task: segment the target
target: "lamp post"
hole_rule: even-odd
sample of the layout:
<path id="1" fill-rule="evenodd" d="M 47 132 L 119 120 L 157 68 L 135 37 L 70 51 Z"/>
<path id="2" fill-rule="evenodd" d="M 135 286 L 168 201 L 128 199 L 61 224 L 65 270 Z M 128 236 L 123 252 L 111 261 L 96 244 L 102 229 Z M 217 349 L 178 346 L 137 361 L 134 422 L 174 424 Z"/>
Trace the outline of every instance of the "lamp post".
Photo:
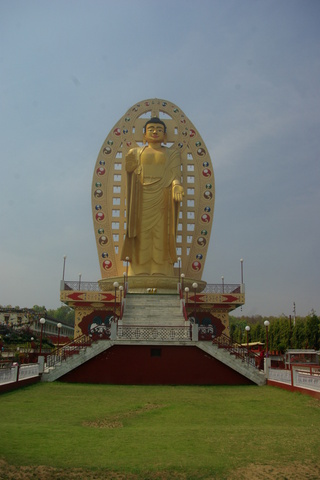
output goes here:
<path id="1" fill-rule="evenodd" d="M 120 293 L 120 319 L 122 319 L 122 293 L 124 289 L 124 287 L 120 285 L 119 289 Z"/>
<path id="2" fill-rule="evenodd" d="M 222 293 L 224 293 L 224 276 L 221 276 L 222 286 Z"/>
<path id="3" fill-rule="evenodd" d="M 116 304 L 117 288 L 119 287 L 119 283 L 118 282 L 114 282 L 113 284 L 115 291 L 114 309 L 114 317 L 116 320 Z"/>
<path id="4" fill-rule="evenodd" d="M 42 345 L 43 329 L 44 325 L 46 321 L 45 318 L 40 318 L 41 329 L 40 336 L 40 350 L 39 354 L 41 355 L 42 349 Z"/>
<path id="5" fill-rule="evenodd" d="M 184 286 L 184 282 L 185 274 L 183 273 L 181 273 L 181 291 L 183 296 Z"/>
<path id="6" fill-rule="evenodd" d="M 179 277 L 179 282 L 180 284 L 180 279 L 181 265 L 181 257 L 178 257 L 177 261 L 178 259 L 178 263 Z"/>
<path id="7" fill-rule="evenodd" d="M 65 270 L 66 260 L 67 256 L 65 254 L 63 257 L 63 272 L 62 279 L 64 283 L 65 274 Z"/>
<path id="8" fill-rule="evenodd" d="M 264 321 L 264 325 L 266 328 L 266 357 L 267 359 L 269 355 L 268 354 L 269 344 L 268 346 L 269 342 L 268 335 L 268 329 L 270 324 L 271 323 L 267 320 Z"/>
<path id="9" fill-rule="evenodd" d="M 247 348 L 248 358 L 248 362 L 249 360 L 249 336 L 250 326 L 246 325 L 248 326 L 245 327 L 246 333 Z"/>
<path id="10" fill-rule="evenodd" d="M 185 287 L 185 292 L 186 298 L 185 303 L 186 301 L 186 308 L 188 305 L 188 298 L 189 288 L 187 287 Z"/>
<path id="11" fill-rule="evenodd" d="M 195 281 L 192 285 L 192 286 L 194 290 L 194 317 L 196 322 L 196 311 L 197 307 L 196 300 L 196 293 L 198 286 L 198 285 Z"/>
<path id="12" fill-rule="evenodd" d="M 128 256 L 125 258 L 126 262 L 126 277 L 128 277 L 128 271 L 129 257 Z"/>
<path id="13" fill-rule="evenodd" d="M 240 264 L 241 280 L 241 286 L 244 282 L 243 271 L 243 259 L 240 259 Z"/>
<path id="14" fill-rule="evenodd" d="M 59 351 L 60 343 L 60 332 L 62 325 L 60 322 L 58 324 L 57 322 L 58 334 L 58 349 Z"/>
<path id="15" fill-rule="evenodd" d="M 82 275 L 83 274 L 79 273 L 79 292 L 81 289 L 81 279 Z"/>
<path id="16" fill-rule="evenodd" d="M 126 281 L 127 273 L 125 272 L 123 272 L 123 280 L 124 294 L 124 298 L 126 295 Z"/>

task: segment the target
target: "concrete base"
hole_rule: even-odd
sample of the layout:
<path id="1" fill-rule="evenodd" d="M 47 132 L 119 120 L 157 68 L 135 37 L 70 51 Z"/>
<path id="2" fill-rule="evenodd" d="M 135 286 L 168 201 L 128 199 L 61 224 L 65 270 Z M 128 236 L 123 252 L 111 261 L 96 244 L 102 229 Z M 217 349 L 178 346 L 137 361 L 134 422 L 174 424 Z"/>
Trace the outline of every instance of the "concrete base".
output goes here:
<path id="1" fill-rule="evenodd" d="M 170 344 L 159 343 L 144 345 L 131 342 L 126 344 L 119 342 L 79 367 L 60 377 L 59 381 L 74 383 L 89 383 L 135 385 L 253 385 L 254 382 L 213 357 L 205 353 L 194 344 L 190 343 Z"/>

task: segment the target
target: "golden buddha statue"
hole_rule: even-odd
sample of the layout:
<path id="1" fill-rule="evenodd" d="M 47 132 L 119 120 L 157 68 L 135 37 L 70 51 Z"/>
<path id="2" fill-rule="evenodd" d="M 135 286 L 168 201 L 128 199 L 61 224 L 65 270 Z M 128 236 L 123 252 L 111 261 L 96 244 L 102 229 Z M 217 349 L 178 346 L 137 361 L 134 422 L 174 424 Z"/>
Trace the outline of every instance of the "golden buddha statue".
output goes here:
<path id="1" fill-rule="evenodd" d="M 157 117 L 153 117 L 145 123 L 143 140 L 145 145 L 141 148 L 132 148 L 125 157 L 125 167 L 127 174 L 127 192 L 126 196 L 127 208 L 127 229 L 121 255 L 122 260 L 130 259 L 129 275 L 158 275 L 173 276 L 173 265 L 177 261 L 176 248 L 176 237 L 180 205 L 184 192 L 183 188 L 180 183 L 181 173 L 181 165 L 180 152 L 175 149 L 166 147 L 166 124 Z"/>

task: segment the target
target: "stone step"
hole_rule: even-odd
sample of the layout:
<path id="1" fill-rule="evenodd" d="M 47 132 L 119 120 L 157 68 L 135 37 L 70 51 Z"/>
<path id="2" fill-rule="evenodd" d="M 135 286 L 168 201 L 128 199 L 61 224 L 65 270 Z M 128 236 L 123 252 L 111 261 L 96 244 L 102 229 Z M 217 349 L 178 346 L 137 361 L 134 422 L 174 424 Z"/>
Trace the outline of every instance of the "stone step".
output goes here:
<path id="1" fill-rule="evenodd" d="M 154 325 L 173 326 L 185 326 L 186 323 L 181 310 L 180 300 L 177 294 L 173 295 L 141 294 L 129 294 L 126 298 L 123 318 L 121 323 L 124 325 L 139 325 L 150 326 Z"/>

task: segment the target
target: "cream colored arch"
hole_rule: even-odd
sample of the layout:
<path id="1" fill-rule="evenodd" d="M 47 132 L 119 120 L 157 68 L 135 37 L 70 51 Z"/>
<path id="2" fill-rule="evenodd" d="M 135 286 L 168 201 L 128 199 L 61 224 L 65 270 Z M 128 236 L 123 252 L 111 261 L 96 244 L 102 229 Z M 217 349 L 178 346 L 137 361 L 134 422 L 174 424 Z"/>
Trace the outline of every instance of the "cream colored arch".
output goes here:
<path id="1" fill-rule="evenodd" d="M 168 148 L 179 148 L 181 152 L 181 183 L 184 188 L 185 194 L 181 207 L 177 238 L 177 254 L 181 259 L 181 272 L 190 278 L 201 280 L 208 248 L 213 220 L 215 193 L 214 174 L 209 152 L 204 142 L 196 128 L 180 108 L 167 100 L 149 99 L 133 105 L 114 126 L 106 138 L 99 153 L 95 166 L 92 185 L 92 203 L 93 221 L 102 278 L 122 276 L 126 266 L 120 259 L 121 250 L 126 229 L 126 175 L 124 163 L 126 154 L 130 148 L 142 146 L 143 127 L 147 119 L 155 116 L 161 118 L 167 126 Z M 175 266 L 175 273 L 178 277 L 178 262 Z"/>

